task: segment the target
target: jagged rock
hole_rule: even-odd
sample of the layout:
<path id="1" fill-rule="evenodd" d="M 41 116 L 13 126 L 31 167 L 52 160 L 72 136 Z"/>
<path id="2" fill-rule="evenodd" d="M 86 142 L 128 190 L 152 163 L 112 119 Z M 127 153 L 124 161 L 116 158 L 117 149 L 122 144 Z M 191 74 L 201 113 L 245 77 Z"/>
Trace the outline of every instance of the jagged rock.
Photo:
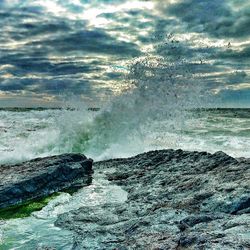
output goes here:
<path id="1" fill-rule="evenodd" d="M 95 171 L 106 175 L 107 179 L 120 186 L 129 193 L 126 203 L 116 204 L 106 204 L 99 206 L 85 207 L 60 215 L 55 225 L 74 231 L 75 241 L 73 249 L 108 249 L 117 249 L 121 250 L 130 249 L 224 249 L 249 249 L 250 243 L 249 230 L 250 226 L 249 201 L 250 179 L 250 161 L 246 159 L 235 159 L 222 152 L 211 154 L 204 152 L 190 152 L 179 150 L 164 150 L 149 152 L 126 159 L 116 159 L 94 163 Z"/>
<path id="2" fill-rule="evenodd" d="M 11 205 L 15 205 L 29 200 L 42 197 L 66 189 L 79 186 L 90 185 L 92 178 L 92 159 L 87 159 L 84 155 L 76 154 L 63 154 L 65 155 L 54 156 L 43 158 L 39 158 L 19 164 L 13 165 L 4 165 L 0 166 L 0 177 L 1 181 L 0 186 L 0 209 Z"/>

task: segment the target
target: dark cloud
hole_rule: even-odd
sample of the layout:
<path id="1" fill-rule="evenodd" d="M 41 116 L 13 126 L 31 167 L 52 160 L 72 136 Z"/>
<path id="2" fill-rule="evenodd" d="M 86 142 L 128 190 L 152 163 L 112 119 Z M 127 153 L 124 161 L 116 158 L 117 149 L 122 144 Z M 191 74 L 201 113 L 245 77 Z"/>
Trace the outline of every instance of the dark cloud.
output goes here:
<path id="1" fill-rule="evenodd" d="M 135 44 L 127 42 L 120 41 L 115 37 L 111 36 L 103 30 L 99 29 L 88 29 L 86 26 L 86 22 L 80 21 L 74 21 L 61 18 L 52 17 L 47 14 L 46 17 L 40 16 L 33 16 L 34 12 L 32 12 L 22 10 L 18 12 L 16 11 L 7 14 L 7 20 L 1 20 L 0 22 L 3 26 L 8 27 L 7 31 L 4 35 L 5 37 L 2 42 L 7 38 L 12 40 L 19 41 L 23 39 L 27 39 L 32 40 L 26 46 L 27 53 L 34 53 L 35 50 L 42 50 L 43 55 L 57 51 L 61 53 L 74 52 L 78 51 L 81 52 L 96 53 L 111 54 L 125 56 L 137 56 L 140 54 L 140 50 Z M 26 16 L 27 16 L 33 21 L 26 21 Z M 40 39 L 39 39 L 35 36 L 40 36 Z M 1 15 L 4 15 L 3 11 Z M 18 14 L 22 13 L 22 15 Z"/>
<path id="2" fill-rule="evenodd" d="M 9 64 L 13 66 L 8 68 L 7 72 L 16 76 L 21 76 L 27 74 L 33 74 L 35 73 L 46 74 L 46 76 L 54 76 L 74 74 L 81 73 L 88 73 L 93 72 L 99 69 L 95 64 L 90 63 L 84 63 L 80 61 L 58 62 L 52 61 L 45 57 L 30 57 L 30 55 L 20 54 L 14 54 L 9 56 L 5 55 L 1 60 L 1 64 Z"/>
<path id="3" fill-rule="evenodd" d="M 73 94 L 78 95 L 79 93 L 90 94 L 91 92 L 91 85 L 88 80 L 80 79 L 75 79 L 73 82 L 70 78 L 58 79 L 51 79 L 39 78 L 35 79 L 27 78 L 17 79 L 19 78 L 5 79 L 0 79 L 1 82 L 0 87 L 0 91 L 10 91 L 14 93 L 22 91 L 27 92 L 40 93 L 53 94 L 51 95 L 58 94 L 56 95 L 65 93 L 65 90 L 69 94 Z"/>
<path id="4" fill-rule="evenodd" d="M 18 91 L 25 90 L 31 85 L 35 82 L 31 79 L 22 79 L 14 78 L 8 79 L 0 78 L 0 91 L 10 91 L 14 92 Z"/>
<path id="5" fill-rule="evenodd" d="M 32 23 L 34 22 L 24 22 L 17 25 L 17 27 L 19 30 L 19 36 L 26 37 L 30 36 L 43 35 L 49 34 L 57 32 L 70 32 L 71 30 L 70 25 L 66 23 L 66 22 L 62 20 L 58 20 L 55 22 L 50 22 L 42 20 L 42 23 L 38 22 Z"/>
<path id="6" fill-rule="evenodd" d="M 250 35 L 250 31 L 249 27 L 250 23 L 250 4 L 237 9 L 232 6 L 232 1 L 221 0 L 219 1 L 197 0 L 183 0 L 169 6 L 166 6 L 165 11 L 169 14 L 175 16 L 185 24 L 189 31 L 201 33 L 208 33 L 211 37 L 226 38 L 245 38 Z M 241 4 L 242 3 L 247 3 L 247 1 L 242 0 Z M 240 2 L 237 7 L 241 7 Z"/>
<path id="7" fill-rule="evenodd" d="M 41 39 L 45 36 L 51 36 L 65 32 L 70 32 L 72 28 L 74 29 L 75 23 L 66 21 L 61 18 L 57 18 L 46 15 L 42 12 L 37 13 L 33 10 L 28 9 L 24 9 L 16 10 L 17 9 L 7 11 L 7 10 L 0 12 L 0 24 L 2 28 L 2 33 L 0 38 L 0 42 L 7 44 L 14 41 L 20 42 L 24 40 Z"/>
<path id="8" fill-rule="evenodd" d="M 244 61 L 249 62 L 250 56 L 250 46 L 248 46 L 240 50 L 238 49 L 231 49 L 223 50 L 219 51 L 217 57 L 221 59 L 227 59 L 239 61 Z"/>
<path id="9" fill-rule="evenodd" d="M 247 73 L 244 71 L 237 71 L 229 75 L 227 81 L 228 79 L 228 83 L 233 84 L 241 83 L 247 80 Z"/>
<path id="10" fill-rule="evenodd" d="M 173 60 L 183 59 L 184 58 L 190 60 L 198 60 L 202 63 L 203 63 L 201 59 L 202 58 L 210 56 L 214 52 L 214 48 L 204 47 L 200 46 L 199 48 L 198 46 L 194 47 L 195 44 L 190 43 L 183 41 L 181 42 L 177 40 L 172 37 L 168 38 L 165 38 L 165 39 L 164 43 L 160 43 L 160 45 L 156 46 L 156 53 L 162 56 L 168 57 L 172 59 Z"/>
<path id="11" fill-rule="evenodd" d="M 91 86 L 89 82 L 86 80 L 80 80 L 78 79 L 74 81 L 73 82 L 68 79 L 63 79 L 57 80 L 59 79 L 48 80 L 44 79 L 40 79 L 38 83 L 36 89 L 35 87 L 33 91 L 39 93 L 58 94 L 67 92 L 69 94 L 73 94 L 78 95 L 79 93 L 90 94 L 91 90 Z"/>
<path id="12" fill-rule="evenodd" d="M 91 81 L 103 80 L 107 81 L 119 78 L 119 74 L 113 73 L 105 73 L 102 67 L 108 64 L 105 60 L 98 60 L 99 56 L 105 57 L 110 56 L 109 62 L 110 64 L 113 60 L 132 57 L 140 55 L 140 50 L 137 45 L 130 42 L 119 41 L 119 37 L 112 36 L 104 30 L 87 26 L 87 21 L 79 20 L 73 20 L 62 17 L 54 16 L 50 13 L 46 13 L 43 7 L 32 5 L 21 7 L 1 2 L 0 19 L 0 24 L 3 30 L 0 42 L 0 60 L 0 68 L 4 67 L 0 72 L 0 91 L 16 93 L 55 94 L 67 93 L 91 95 L 91 91 L 95 91 L 91 86 Z M 83 10 L 80 7 L 65 1 L 61 4 L 75 13 Z M 12 42 L 21 44 L 17 46 L 12 46 Z M 92 74 L 95 74 L 95 78 L 91 80 Z"/>
<path id="13" fill-rule="evenodd" d="M 42 45 L 45 51 L 51 52 L 52 51 L 66 54 L 69 52 L 89 53 L 102 54 L 112 54 L 118 56 L 138 56 L 140 53 L 139 48 L 135 44 L 127 42 L 119 41 L 116 38 L 112 37 L 103 31 L 101 30 L 82 30 L 77 32 L 61 34 L 59 37 L 52 37 L 44 41 L 39 41 L 37 42 L 35 41 L 28 44 L 31 46 L 37 47 Z"/>
<path id="14" fill-rule="evenodd" d="M 15 93 L 28 93 L 54 95 L 61 93 L 85 94 L 89 96 L 93 93 L 97 94 L 112 93 L 112 86 L 117 87 L 123 78 L 125 73 L 121 72 L 112 71 L 112 65 L 122 65 L 129 60 L 135 61 L 141 56 L 162 58 L 166 65 L 162 67 L 159 60 L 157 65 L 145 63 L 136 73 L 139 80 L 146 81 L 159 81 L 166 80 L 172 82 L 174 77 L 178 78 L 180 74 L 187 79 L 190 73 L 196 74 L 196 80 L 205 91 L 210 90 L 226 89 L 228 84 L 233 85 L 236 89 L 238 84 L 250 82 L 248 73 L 250 54 L 250 46 L 245 43 L 238 46 L 238 42 L 246 41 L 250 35 L 250 8 L 248 0 L 223 0 L 219 1 L 197 0 L 179 0 L 172 4 L 167 1 L 152 1 L 159 4 L 155 9 L 132 8 L 124 10 L 119 8 L 119 4 L 130 3 L 123 0 L 81 0 L 77 3 L 67 0 L 56 0 L 52 2 L 64 10 L 67 15 L 53 13 L 48 7 L 30 0 L 14 1 L 0 0 L 0 24 L 1 28 L 0 45 L 0 91 Z M 104 12 L 97 17 L 107 19 L 107 25 L 99 25 L 90 20 L 77 16 L 89 8 L 103 9 Z M 248 90 L 228 90 L 221 90 L 220 94 L 223 100 L 232 100 Z M 202 44 L 201 37 L 214 42 L 225 40 L 224 46 Z M 190 34 L 192 40 L 178 39 L 174 37 Z M 193 34 L 200 34 L 200 38 L 194 38 Z M 150 45 L 149 51 L 145 51 L 146 45 Z M 250 96 L 243 94 L 244 100 Z M 106 7 L 110 5 L 111 11 Z M 113 7 L 118 7 L 116 12 Z"/>

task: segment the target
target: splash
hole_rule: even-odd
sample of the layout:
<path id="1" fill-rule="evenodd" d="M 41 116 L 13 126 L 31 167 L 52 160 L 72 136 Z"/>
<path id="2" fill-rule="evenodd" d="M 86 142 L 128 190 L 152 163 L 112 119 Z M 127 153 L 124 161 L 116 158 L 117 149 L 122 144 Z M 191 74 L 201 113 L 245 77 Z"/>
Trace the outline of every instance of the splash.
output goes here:
<path id="1" fill-rule="evenodd" d="M 177 148 L 182 138 L 182 131 L 186 129 L 187 121 L 193 116 L 188 110 L 204 104 L 204 98 L 203 87 L 194 69 L 197 65 L 186 58 L 180 53 L 183 46 L 171 36 L 168 42 L 162 46 L 158 45 L 155 49 L 158 53 L 150 53 L 146 56 L 135 59 L 123 68 L 127 70 L 124 81 L 130 87 L 117 96 L 113 96 L 109 102 L 97 109 L 89 109 L 88 105 L 78 101 L 65 102 L 65 110 L 48 110 L 27 112 L 23 115 L 19 113 L 12 117 L 5 113 L 6 124 L 12 124 L 7 129 L 7 133 L 1 138 L 4 152 L 1 162 L 20 161 L 37 157 L 70 152 L 76 152 L 83 153 L 96 160 L 117 157 L 125 157 L 153 149 L 168 148 Z"/>
<path id="2" fill-rule="evenodd" d="M 178 60 L 164 56 L 146 56 L 134 60 L 128 67 L 128 72 L 126 76 L 125 81 L 129 82 L 130 89 L 118 96 L 113 97 L 111 101 L 97 112 L 89 112 L 83 108 L 76 108 L 68 117 L 62 116 L 63 121 L 57 121 L 60 126 L 62 136 L 60 145 L 67 145 L 67 150 L 75 152 L 83 152 L 97 159 L 117 157 L 124 157 L 152 149 L 167 147 L 176 147 L 180 138 L 174 138 L 173 131 L 181 131 L 186 125 L 186 120 L 190 118 L 190 114 L 187 110 L 199 106 L 202 100 L 201 95 L 202 88 L 198 83 L 195 75 L 192 71 L 193 64 L 190 64 L 186 59 L 182 58 Z"/>

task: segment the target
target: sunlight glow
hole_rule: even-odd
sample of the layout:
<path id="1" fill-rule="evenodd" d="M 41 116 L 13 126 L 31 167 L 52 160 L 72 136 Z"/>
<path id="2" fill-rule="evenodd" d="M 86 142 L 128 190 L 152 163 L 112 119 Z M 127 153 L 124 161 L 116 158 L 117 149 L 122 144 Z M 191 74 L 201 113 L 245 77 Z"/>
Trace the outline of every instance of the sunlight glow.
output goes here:
<path id="1" fill-rule="evenodd" d="M 250 89 L 250 83 L 239 83 L 241 84 L 233 85 L 227 85 L 226 89 L 235 90 L 239 90 Z"/>
<path id="2" fill-rule="evenodd" d="M 39 0 L 35 2 L 37 3 L 37 4 L 46 8 L 48 12 L 50 12 L 54 14 L 56 16 L 60 16 L 63 12 L 67 12 L 67 10 L 58 4 L 54 1 L 48 0 Z"/>

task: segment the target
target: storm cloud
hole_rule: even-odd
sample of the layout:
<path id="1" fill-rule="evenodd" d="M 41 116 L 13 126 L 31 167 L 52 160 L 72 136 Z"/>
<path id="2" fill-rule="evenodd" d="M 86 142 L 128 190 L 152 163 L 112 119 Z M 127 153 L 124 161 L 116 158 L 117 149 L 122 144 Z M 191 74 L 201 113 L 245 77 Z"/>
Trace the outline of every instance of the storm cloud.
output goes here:
<path id="1" fill-rule="evenodd" d="M 209 35 L 213 37 L 222 38 L 247 38 L 250 34 L 249 26 L 250 24 L 250 5 L 249 1 L 245 0 L 239 1 L 229 1 L 223 0 L 219 1 L 197 0 L 187 0 L 183 1 L 177 1 L 177 3 L 173 4 L 166 8 L 166 12 L 171 15 L 175 16 L 183 22 L 189 30 L 189 31 L 202 33 L 205 32 Z"/>
<path id="2" fill-rule="evenodd" d="M 213 1 L 205 0 L 145 1 L 81 0 L 77 1 L 63 0 L 48 1 L 32 0 L 2 0 L 0 4 L 0 24 L 1 28 L 0 45 L 0 101 L 14 95 L 19 97 L 46 96 L 56 100 L 62 95 L 69 93 L 90 98 L 98 98 L 101 92 L 101 97 L 116 94 L 123 91 L 125 77 L 131 65 L 142 58 L 144 62 L 153 57 L 162 58 L 165 63 L 176 64 L 180 62 L 183 67 L 194 74 L 205 91 L 213 92 L 218 100 L 235 104 L 241 97 L 244 104 L 250 103 L 249 93 L 250 55 L 250 3 L 246 0 Z M 158 69 L 156 79 L 162 79 L 167 69 Z M 175 75 L 174 71 L 170 75 Z"/>

